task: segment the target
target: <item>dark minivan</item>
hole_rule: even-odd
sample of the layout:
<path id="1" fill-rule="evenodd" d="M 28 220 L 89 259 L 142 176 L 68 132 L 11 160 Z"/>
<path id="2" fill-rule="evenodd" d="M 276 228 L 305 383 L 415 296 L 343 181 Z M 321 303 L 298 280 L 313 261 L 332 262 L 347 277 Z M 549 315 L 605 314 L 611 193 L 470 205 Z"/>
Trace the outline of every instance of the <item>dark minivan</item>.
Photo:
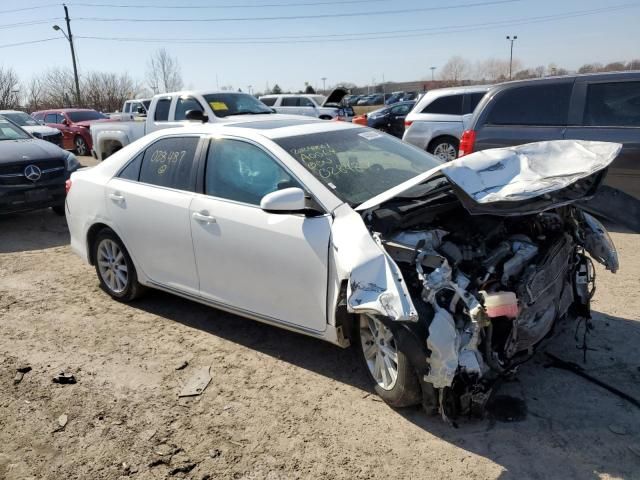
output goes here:
<path id="1" fill-rule="evenodd" d="M 624 144 L 621 153 L 611 166 L 605 183 L 640 200 L 640 71 L 621 72 L 567 76 L 503 83 L 491 88 L 476 109 L 468 130 L 462 135 L 459 156 L 482 150 L 539 141 L 566 139 L 607 141 Z"/>

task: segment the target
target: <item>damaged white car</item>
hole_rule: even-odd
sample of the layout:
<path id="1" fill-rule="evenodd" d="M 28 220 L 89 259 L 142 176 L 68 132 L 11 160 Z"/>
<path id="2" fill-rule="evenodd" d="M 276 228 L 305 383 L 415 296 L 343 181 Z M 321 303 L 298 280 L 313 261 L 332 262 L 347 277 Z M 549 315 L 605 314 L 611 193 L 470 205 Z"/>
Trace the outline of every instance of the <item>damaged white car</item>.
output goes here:
<path id="1" fill-rule="evenodd" d="M 387 135 L 357 125 L 309 120 L 263 120 L 223 125 L 199 125 L 160 131 L 131 144 L 94 168 L 79 170 L 68 181 L 67 216 L 73 249 L 95 267 L 102 288 L 117 300 L 132 301 L 150 286 L 248 317 L 346 346 L 355 344 L 381 398 L 396 407 L 422 403 L 426 410 L 449 417 L 483 409 L 495 380 L 529 357 L 558 321 L 567 316 L 588 317 L 594 282 L 592 257 L 614 273 L 618 267 L 617 252 L 602 224 L 573 204 L 594 194 L 620 148 L 618 144 L 570 141 L 548 142 L 480 152 L 446 164 L 424 152 Z"/>

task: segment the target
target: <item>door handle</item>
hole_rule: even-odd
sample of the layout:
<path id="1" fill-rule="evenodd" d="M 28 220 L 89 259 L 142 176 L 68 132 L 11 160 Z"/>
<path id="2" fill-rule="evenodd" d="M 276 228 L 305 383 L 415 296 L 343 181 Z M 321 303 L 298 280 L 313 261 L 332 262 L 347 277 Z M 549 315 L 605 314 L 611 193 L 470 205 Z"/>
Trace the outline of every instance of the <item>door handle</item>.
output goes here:
<path id="1" fill-rule="evenodd" d="M 209 224 L 216 223 L 216 219 L 212 216 L 208 215 L 208 212 L 204 211 L 202 212 L 194 212 L 192 215 L 193 219 L 198 222 L 201 223 Z"/>
<path id="2" fill-rule="evenodd" d="M 110 194 L 109 195 L 110 199 L 116 203 L 120 203 L 124 202 L 125 198 L 121 194 L 117 193 L 112 193 Z"/>

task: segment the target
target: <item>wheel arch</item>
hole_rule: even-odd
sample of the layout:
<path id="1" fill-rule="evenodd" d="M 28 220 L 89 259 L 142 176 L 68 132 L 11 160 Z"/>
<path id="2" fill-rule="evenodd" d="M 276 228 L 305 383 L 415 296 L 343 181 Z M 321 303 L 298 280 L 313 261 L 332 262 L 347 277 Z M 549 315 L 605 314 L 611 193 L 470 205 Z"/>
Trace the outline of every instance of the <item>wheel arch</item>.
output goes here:
<path id="1" fill-rule="evenodd" d="M 440 134 L 430 140 L 427 146 L 427 151 L 431 152 L 435 146 L 441 141 L 446 139 L 452 141 L 456 146 L 456 150 L 459 149 L 459 145 L 460 141 L 459 138 L 449 134 Z"/>

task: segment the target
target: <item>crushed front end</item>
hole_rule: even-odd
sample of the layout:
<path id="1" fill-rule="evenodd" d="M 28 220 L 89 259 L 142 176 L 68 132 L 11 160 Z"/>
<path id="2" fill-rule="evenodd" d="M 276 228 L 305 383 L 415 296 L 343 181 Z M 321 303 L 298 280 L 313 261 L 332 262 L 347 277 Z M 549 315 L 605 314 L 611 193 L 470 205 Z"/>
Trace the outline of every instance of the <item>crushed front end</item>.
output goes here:
<path id="1" fill-rule="evenodd" d="M 531 357 L 539 343 L 551 334 L 556 323 L 566 317 L 590 319 L 590 301 L 595 290 L 593 258 L 613 273 L 618 269 L 617 253 L 604 227 L 593 217 L 574 205 L 574 200 L 592 195 L 604 176 L 596 170 L 540 197 L 521 195 L 517 202 L 497 199 L 481 204 L 454 182 L 455 175 L 437 177 L 364 213 L 363 218 L 370 231 L 399 269 L 419 317 L 417 321 L 387 321 L 407 353 L 421 381 L 424 407 L 430 412 L 438 412 L 446 419 L 462 414 L 482 412 L 497 379 L 514 371 L 519 364 Z"/>

